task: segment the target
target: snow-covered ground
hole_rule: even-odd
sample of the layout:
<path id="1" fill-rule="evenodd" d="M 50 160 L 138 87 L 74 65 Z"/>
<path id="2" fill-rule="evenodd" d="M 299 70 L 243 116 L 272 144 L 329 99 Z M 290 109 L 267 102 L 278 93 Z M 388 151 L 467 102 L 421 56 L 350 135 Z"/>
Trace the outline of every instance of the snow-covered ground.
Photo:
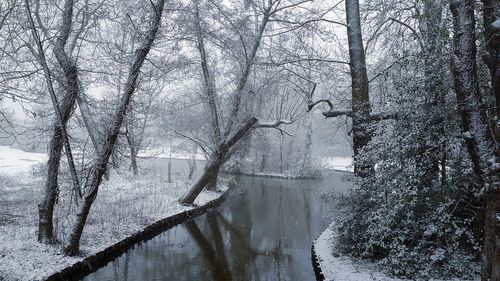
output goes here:
<path id="1" fill-rule="evenodd" d="M 32 165 L 40 163 L 46 162 L 48 157 L 45 153 L 33 153 L 27 152 L 17 149 L 12 148 L 8 146 L 0 146 L 0 175 L 15 175 L 29 173 Z"/>
<path id="2" fill-rule="evenodd" d="M 337 156 L 335 157 L 325 157 L 321 159 L 320 166 L 323 168 L 333 170 L 354 172 L 353 159 L 352 157 L 345 157 Z"/>
<path id="3" fill-rule="evenodd" d="M 139 152 L 138 157 L 148 158 L 152 157 L 163 158 L 169 158 L 171 157 L 175 159 L 190 159 L 193 157 L 192 153 L 178 148 L 183 147 L 183 140 L 179 139 L 173 139 L 171 147 L 169 144 L 160 144 L 156 146 L 143 149 Z M 194 159 L 199 160 L 206 160 L 206 158 L 202 151 L 198 149 Z"/>
<path id="4" fill-rule="evenodd" d="M 365 261 L 355 260 L 349 257 L 340 255 L 335 248 L 336 241 L 338 235 L 335 222 L 332 222 L 318 238 L 314 242 L 314 246 L 316 254 L 326 281 L 403 281 L 403 279 L 393 278 L 388 276 L 382 272 L 380 267 L 375 264 Z M 428 281 L 440 281 L 442 280 L 432 279 Z M 455 281 L 467 281 L 465 280 L 452 279 Z M 472 281 L 480 281 L 479 277 Z"/>
<path id="5" fill-rule="evenodd" d="M 43 245 L 37 242 L 37 220 L 38 214 L 37 205 L 40 201 L 44 182 L 43 178 L 34 176 L 30 171 L 31 165 L 46 161 L 46 154 L 28 153 L 7 147 L 0 147 L 2 168 L 0 172 L 0 280 L 40 280 L 82 259 L 116 243 L 159 220 L 192 208 L 180 205 L 177 200 L 191 187 L 191 182 L 181 179 L 176 179 L 171 184 L 149 175 L 135 179 L 113 173 L 109 182 L 104 181 L 89 216 L 81 241 L 81 257 L 68 257 L 62 254 L 61 245 Z M 63 242 L 67 239 L 75 211 L 75 204 L 70 204 L 70 197 L 63 185 L 55 215 L 55 231 L 59 241 Z M 194 203 L 202 205 L 219 197 L 222 193 L 203 191 Z M 228 188 L 222 185 L 223 190 Z"/>

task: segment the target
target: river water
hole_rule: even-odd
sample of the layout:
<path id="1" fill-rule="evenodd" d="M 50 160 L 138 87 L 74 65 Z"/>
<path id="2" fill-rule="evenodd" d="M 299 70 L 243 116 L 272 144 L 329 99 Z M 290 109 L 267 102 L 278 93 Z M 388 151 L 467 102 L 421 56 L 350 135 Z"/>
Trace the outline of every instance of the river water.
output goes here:
<path id="1" fill-rule="evenodd" d="M 285 180 L 249 177 L 240 177 L 235 191 L 221 206 L 197 218 L 166 231 L 150 240 L 136 246 L 102 268 L 84 278 L 83 280 L 187 280 L 191 281 L 204 280 L 293 280 L 301 281 L 315 280 L 310 257 L 311 243 L 327 225 L 331 219 L 326 214 L 332 209 L 333 203 L 320 194 L 332 191 L 340 192 L 347 190 L 351 184 L 347 179 L 349 174 L 338 172 L 329 172 L 322 181 L 306 180 Z"/>

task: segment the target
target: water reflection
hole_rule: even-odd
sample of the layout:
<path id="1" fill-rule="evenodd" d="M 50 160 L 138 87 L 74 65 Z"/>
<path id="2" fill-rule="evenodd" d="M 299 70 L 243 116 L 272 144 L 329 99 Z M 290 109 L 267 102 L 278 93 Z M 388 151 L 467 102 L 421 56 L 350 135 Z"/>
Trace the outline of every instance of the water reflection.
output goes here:
<path id="1" fill-rule="evenodd" d="M 336 188 L 344 189 L 350 184 L 341 181 L 341 174 L 336 173 L 328 176 L 324 181 L 288 181 L 245 177 L 240 179 L 239 189 L 220 207 L 196 219 L 178 226 L 132 249 L 111 263 L 88 276 L 83 280 L 257 280 L 315 280 L 310 261 L 310 243 L 326 225 L 325 213 L 331 204 L 320 197 L 319 190 Z"/>

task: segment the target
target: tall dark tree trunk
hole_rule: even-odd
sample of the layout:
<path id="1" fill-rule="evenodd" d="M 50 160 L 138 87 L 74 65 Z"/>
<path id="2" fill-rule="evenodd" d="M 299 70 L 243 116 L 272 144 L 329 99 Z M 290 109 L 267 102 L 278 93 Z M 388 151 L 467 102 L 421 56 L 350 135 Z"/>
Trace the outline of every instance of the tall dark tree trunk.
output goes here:
<path id="1" fill-rule="evenodd" d="M 493 175 L 493 180 L 497 182 L 485 193 L 485 220 L 483 254 L 483 261 L 482 280 L 500 280 L 500 186 L 498 186 L 498 176 L 499 170 L 497 168 L 492 171 Z M 486 53 L 484 60 L 490 72 L 493 96 L 495 97 L 496 113 L 497 121 L 500 116 L 500 2 L 497 0 L 483 0 L 483 12 L 484 34 L 486 49 Z M 500 141 L 500 131 L 498 123 L 492 122 L 493 127 L 492 131 L 495 144 L 495 160 L 492 166 L 498 163 L 500 156 L 500 148 L 498 144 Z"/>
<path id="2" fill-rule="evenodd" d="M 500 2 L 497 0 L 482 0 L 483 4 L 483 13 L 484 33 L 486 49 L 486 54 L 483 59 L 488 67 L 490 73 L 493 92 L 496 102 L 496 113 L 497 117 L 500 116 Z"/>
<path id="3" fill-rule="evenodd" d="M 474 171 L 479 177 L 481 187 L 484 183 L 485 177 L 480 158 L 480 145 L 478 141 L 485 138 L 485 128 L 481 121 L 485 118 L 480 111 L 483 103 L 479 88 L 477 77 L 475 24 L 474 11 L 474 0 L 469 0 L 465 1 L 451 0 L 450 5 L 453 17 L 454 31 L 454 50 L 452 64 L 452 68 L 454 79 L 454 87 L 457 98 L 457 105 L 461 118 L 461 124 L 465 137 L 466 146 L 473 165 Z M 480 122 L 473 122 L 474 119 Z"/>
<path id="4" fill-rule="evenodd" d="M 481 191 L 484 195 L 485 205 L 484 234 L 482 259 L 483 257 L 482 280 L 500 281 L 500 221 L 498 217 L 500 213 L 500 184 L 498 172 L 498 138 L 494 137 L 495 128 L 490 127 L 492 123 L 488 119 L 477 77 L 475 19 L 475 0 L 450 0 L 450 7 L 453 19 L 454 34 L 453 38 L 454 48 L 452 64 L 455 91 L 457 98 L 457 105 L 461 118 L 461 123 L 469 156 L 472 162 L 474 171 L 477 175 Z"/>
<path id="5" fill-rule="evenodd" d="M 150 29 L 141 45 L 135 52 L 135 58 L 130 68 L 128 77 L 125 83 L 124 93 L 121 99 L 120 105 L 114 117 L 112 126 L 103 141 L 95 163 L 90 170 L 85 184 L 87 192 L 84 197 L 83 203 L 80 207 L 76 220 L 71 232 L 69 242 L 65 249 L 66 254 L 72 256 L 77 254 L 79 250 L 80 239 L 91 207 L 97 195 L 102 178 L 106 171 L 109 160 L 113 151 L 122 124 L 133 94 L 135 91 L 140 70 L 154 42 L 159 29 L 164 8 L 165 0 L 159 0 L 153 8 L 154 14 Z"/>
<path id="6" fill-rule="evenodd" d="M 353 142 L 354 156 L 357 157 L 362 149 L 371 141 L 372 135 L 369 126 L 371 109 L 369 95 L 368 80 L 365 55 L 361 30 L 359 4 L 358 0 L 345 1 L 346 8 L 347 34 L 349 46 L 350 67 L 352 82 L 352 110 Z M 354 169 L 356 174 L 362 176 L 368 175 L 373 168 L 372 164 L 364 162 L 362 163 L 355 161 L 355 165 Z"/>

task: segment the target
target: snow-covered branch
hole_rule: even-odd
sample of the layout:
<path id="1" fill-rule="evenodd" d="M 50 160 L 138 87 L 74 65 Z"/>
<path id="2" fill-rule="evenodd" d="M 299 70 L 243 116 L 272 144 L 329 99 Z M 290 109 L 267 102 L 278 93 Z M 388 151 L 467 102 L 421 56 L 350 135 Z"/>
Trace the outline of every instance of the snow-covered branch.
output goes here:
<path id="1" fill-rule="evenodd" d="M 281 125 L 288 125 L 293 124 L 293 121 L 289 120 L 275 120 L 277 121 L 267 122 L 260 122 L 262 121 L 257 122 L 254 126 L 256 128 L 276 128 L 280 126 Z"/>
<path id="2" fill-rule="evenodd" d="M 331 101 L 327 99 L 322 99 L 314 102 L 309 102 L 308 105 L 308 109 L 305 111 L 310 112 L 314 107 L 314 106 L 320 103 L 327 103 L 329 107 L 327 110 L 321 110 L 321 113 L 326 117 L 324 118 L 329 118 L 341 116 L 353 117 L 353 114 L 352 110 L 335 110 L 333 105 Z M 396 119 L 398 115 L 399 114 L 391 112 L 387 113 L 383 112 L 381 113 L 375 113 L 371 114 L 369 119 L 371 119 L 367 121 L 378 121 L 390 119 Z"/>

